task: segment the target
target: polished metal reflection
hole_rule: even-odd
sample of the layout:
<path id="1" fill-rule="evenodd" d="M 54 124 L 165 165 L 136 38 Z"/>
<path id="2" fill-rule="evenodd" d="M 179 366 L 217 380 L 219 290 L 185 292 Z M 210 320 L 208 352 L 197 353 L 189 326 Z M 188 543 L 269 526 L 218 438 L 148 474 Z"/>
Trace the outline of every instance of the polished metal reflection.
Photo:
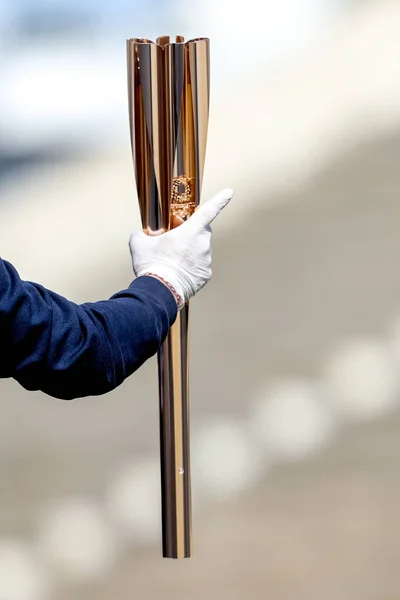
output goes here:
<path id="1" fill-rule="evenodd" d="M 185 43 L 183 36 L 177 36 L 174 43 L 166 36 L 158 38 L 157 43 L 144 39 L 132 39 L 127 42 L 129 111 L 132 149 L 139 203 L 143 228 L 148 234 L 157 234 L 179 225 L 193 213 L 200 200 L 206 150 L 209 112 L 209 39 L 199 38 Z M 160 419 L 163 539 L 163 556 L 171 558 L 191 557 L 192 549 L 191 514 L 190 455 L 189 401 L 189 307 L 188 303 L 181 311 L 158 355 Z"/>

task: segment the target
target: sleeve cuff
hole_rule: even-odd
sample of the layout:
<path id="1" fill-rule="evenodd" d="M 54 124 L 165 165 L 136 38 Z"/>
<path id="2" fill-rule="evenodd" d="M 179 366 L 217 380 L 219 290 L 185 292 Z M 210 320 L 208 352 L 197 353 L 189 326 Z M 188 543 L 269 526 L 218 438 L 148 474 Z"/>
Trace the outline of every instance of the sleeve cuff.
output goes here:
<path id="1" fill-rule="evenodd" d="M 157 300 L 163 304 L 167 312 L 171 324 L 176 320 L 178 309 L 176 301 L 174 296 L 167 286 L 154 277 L 148 276 L 140 276 L 130 284 L 129 288 L 136 292 L 137 291 L 152 295 L 157 298 Z"/>

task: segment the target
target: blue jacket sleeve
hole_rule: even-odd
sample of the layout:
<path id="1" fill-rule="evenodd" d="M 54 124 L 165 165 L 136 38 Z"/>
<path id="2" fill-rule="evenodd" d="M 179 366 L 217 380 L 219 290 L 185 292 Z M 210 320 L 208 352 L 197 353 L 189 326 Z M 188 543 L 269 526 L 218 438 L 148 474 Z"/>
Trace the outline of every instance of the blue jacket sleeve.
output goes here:
<path id="1" fill-rule="evenodd" d="M 28 390 L 41 390 L 51 396 L 66 399 L 103 394 L 117 387 L 149 358 L 156 353 L 176 318 L 177 308 L 174 297 L 164 284 L 152 277 L 139 277 L 127 289 L 116 294 L 108 300 L 78 305 L 36 283 L 22 281 L 14 267 L 9 263 L 0 259 L 0 378 L 12 377 Z"/>

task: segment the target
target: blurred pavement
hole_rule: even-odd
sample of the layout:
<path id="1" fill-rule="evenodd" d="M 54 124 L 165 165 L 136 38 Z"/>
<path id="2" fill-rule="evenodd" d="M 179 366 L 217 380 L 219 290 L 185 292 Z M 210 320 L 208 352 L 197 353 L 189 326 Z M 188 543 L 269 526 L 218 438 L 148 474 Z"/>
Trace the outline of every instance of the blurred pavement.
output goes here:
<path id="1" fill-rule="evenodd" d="M 281 198 L 272 209 L 259 210 L 235 229 L 215 240 L 215 279 L 193 304 L 192 357 L 192 407 L 194 427 L 206 414 L 227 413 L 248 414 L 259 386 L 266 381 L 295 377 L 320 378 L 328 355 L 339 341 L 352 335 L 385 336 L 389 322 L 398 314 L 400 303 L 400 280 L 397 267 L 400 251 L 398 202 L 400 135 L 352 150 L 295 196 Z M 207 506 L 195 519 L 195 559 L 177 564 L 159 560 L 159 548 L 126 554 L 111 578 L 89 591 L 86 587 L 61 594 L 60 598 L 124 598 L 136 593 L 150 599 L 162 592 L 165 598 L 240 598 L 249 593 L 255 598 L 264 598 L 267 590 L 277 598 L 396 598 L 400 591 L 396 557 L 400 547 L 396 533 L 399 493 L 396 463 L 400 447 L 400 420 L 398 416 L 355 430 L 346 430 L 330 449 L 308 463 L 273 470 L 269 478 L 257 489 L 228 504 Z M 158 453 L 155 363 L 154 359 L 118 390 L 104 398 L 65 403 L 25 393 L 11 382 L 2 382 L 4 403 L 1 435 L 2 507 L 0 525 L 2 531 L 32 532 L 36 512 L 53 495 L 76 492 L 101 495 L 111 470 L 127 457 Z M 86 284 L 92 293 L 106 292 L 107 285 L 122 286 L 126 275 L 122 268 L 108 284 Z M 247 252 L 249 241 L 244 232 L 251 232 L 251 260 Z"/>

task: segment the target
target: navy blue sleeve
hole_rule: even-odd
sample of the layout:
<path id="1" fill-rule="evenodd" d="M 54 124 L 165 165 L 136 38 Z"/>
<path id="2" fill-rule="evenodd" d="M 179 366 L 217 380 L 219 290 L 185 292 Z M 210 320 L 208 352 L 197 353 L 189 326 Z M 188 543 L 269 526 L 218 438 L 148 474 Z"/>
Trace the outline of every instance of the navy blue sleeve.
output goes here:
<path id="1" fill-rule="evenodd" d="M 0 259 L 0 378 L 12 377 L 28 390 L 40 390 L 51 396 L 63 399 L 70 399 L 103 394 L 117 387 L 159 349 L 177 315 L 176 302 L 172 294 L 164 284 L 152 277 L 139 277 L 127 289 L 116 294 L 108 300 L 78 305 L 36 283 L 22 281 L 14 267 L 9 263 Z"/>

